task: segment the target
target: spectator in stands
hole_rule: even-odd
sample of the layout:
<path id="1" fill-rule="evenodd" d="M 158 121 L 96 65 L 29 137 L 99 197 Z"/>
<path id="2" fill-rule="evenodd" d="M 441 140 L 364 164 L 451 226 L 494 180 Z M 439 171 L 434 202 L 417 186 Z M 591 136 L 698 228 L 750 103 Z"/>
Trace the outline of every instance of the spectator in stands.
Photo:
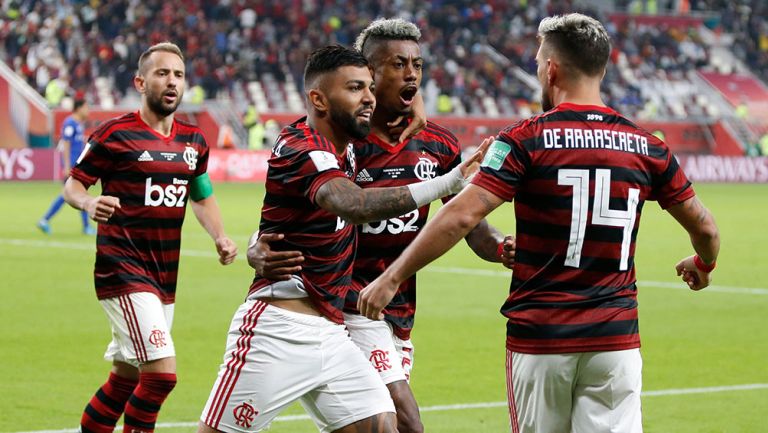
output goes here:
<path id="1" fill-rule="evenodd" d="M 265 126 L 261 119 L 258 111 L 255 106 L 250 105 L 247 110 L 243 118 L 243 125 L 248 132 L 248 148 L 252 150 L 261 150 L 264 146 Z"/>

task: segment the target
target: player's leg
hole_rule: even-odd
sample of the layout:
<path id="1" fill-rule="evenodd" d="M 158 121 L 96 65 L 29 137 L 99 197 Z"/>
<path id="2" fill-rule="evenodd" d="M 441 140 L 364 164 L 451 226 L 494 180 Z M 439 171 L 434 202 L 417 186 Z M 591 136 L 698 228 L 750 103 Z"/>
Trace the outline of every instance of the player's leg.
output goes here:
<path id="1" fill-rule="evenodd" d="M 417 403 L 408 382 L 413 360 L 413 347 L 410 341 L 401 340 L 394 335 L 391 327 L 386 321 L 373 321 L 361 315 L 344 313 L 344 319 L 351 338 L 378 373 L 389 391 L 397 412 L 397 425 L 399 433 L 420 433 L 424 431 Z"/>
<path id="2" fill-rule="evenodd" d="M 579 354 L 534 355 L 507 351 L 506 366 L 508 400 L 511 429 L 512 433 L 570 433 L 571 426 L 572 388 L 576 374 Z"/>
<path id="3" fill-rule="evenodd" d="M 574 391 L 573 420 L 572 433 L 605 433 L 618 431 L 624 433 L 642 433 L 640 394 L 642 385 L 642 360 L 639 349 L 585 353 L 580 363 L 578 377 Z"/>
<path id="4" fill-rule="evenodd" d="M 371 368 L 370 362 L 350 338 L 344 326 L 327 322 L 331 325 L 320 328 L 324 334 L 320 348 L 323 354 L 322 373 L 320 377 L 322 385 L 314 389 L 299 400 L 323 433 L 337 432 L 342 433 L 397 433 L 397 423 L 394 405 L 387 389 L 375 369 Z"/>
<path id="5" fill-rule="evenodd" d="M 290 312 L 254 299 L 249 299 L 239 307 L 233 318 L 229 329 L 225 354 L 219 372 L 201 416 L 198 429 L 198 433 L 229 432 L 257 432 L 268 428 L 273 419 L 286 407 L 319 385 L 323 353 L 316 349 L 322 344 L 322 336 L 318 331 L 315 322 L 330 322 L 320 317 Z"/>
<path id="6" fill-rule="evenodd" d="M 419 408 L 408 382 L 402 381 L 393 382 L 386 385 L 396 408 L 397 427 L 399 433 L 423 433 L 424 427 L 420 418 Z"/>
<path id="7" fill-rule="evenodd" d="M 50 225 L 49 224 L 50 220 L 61 208 L 65 202 L 61 194 L 54 199 L 49 208 L 42 218 L 36 224 L 38 228 L 42 231 L 47 234 L 51 233 Z"/>
<path id="8" fill-rule="evenodd" d="M 83 230 L 83 234 L 90 235 L 94 235 L 96 232 L 95 228 L 90 225 L 87 211 L 82 210 L 78 213 L 80 213 Z"/>
<path id="9" fill-rule="evenodd" d="M 134 430 L 152 433 L 161 406 L 176 384 L 176 368 L 174 344 L 170 334 L 173 318 L 173 305 L 163 305 L 159 298 L 153 293 L 142 292 L 123 295 L 101 301 L 112 325 L 113 339 L 104 357 L 116 363 L 118 370 L 122 368 L 120 363 L 135 366 L 138 370 L 138 383 L 125 405 L 124 416 L 124 431 L 129 433 Z"/>
<path id="10" fill-rule="evenodd" d="M 80 422 L 82 433 L 111 433 L 114 429 L 118 420 L 124 411 L 125 405 L 138 384 L 139 372 L 137 368 L 129 364 L 113 360 L 113 366 L 108 379 L 97 391 L 86 406 Z"/>

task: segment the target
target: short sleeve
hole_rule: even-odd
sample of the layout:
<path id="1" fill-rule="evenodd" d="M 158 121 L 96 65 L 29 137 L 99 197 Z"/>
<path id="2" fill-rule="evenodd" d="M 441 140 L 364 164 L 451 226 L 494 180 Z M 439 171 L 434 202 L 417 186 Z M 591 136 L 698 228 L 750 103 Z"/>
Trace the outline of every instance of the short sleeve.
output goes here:
<path id="1" fill-rule="evenodd" d="M 488 149 L 479 172 L 473 179 L 471 183 L 483 188 L 507 201 L 512 201 L 531 161 L 530 155 L 517 138 L 518 134 L 518 128 L 512 127 L 499 133 L 495 140 Z"/>
<path id="2" fill-rule="evenodd" d="M 113 170 L 114 164 L 114 159 L 108 147 L 98 140 L 94 134 L 89 138 L 77 163 L 71 170 L 71 176 L 88 187 L 96 183 L 99 179 L 103 179 Z"/>

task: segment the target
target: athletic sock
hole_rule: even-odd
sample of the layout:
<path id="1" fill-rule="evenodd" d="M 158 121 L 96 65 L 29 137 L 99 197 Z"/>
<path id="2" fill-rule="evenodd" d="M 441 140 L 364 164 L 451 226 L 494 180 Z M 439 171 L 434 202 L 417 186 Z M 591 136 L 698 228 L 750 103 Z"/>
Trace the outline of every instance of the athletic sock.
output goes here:
<path id="1" fill-rule="evenodd" d="M 119 376 L 113 373 L 110 373 L 108 380 L 95 394 L 86 407 L 81 419 L 81 429 L 82 433 L 112 433 L 117 422 L 124 410 L 126 403 L 139 382 L 137 381 Z"/>
<path id="2" fill-rule="evenodd" d="M 172 390 L 176 383 L 176 374 L 172 373 L 140 373 L 139 384 L 135 389 L 129 399 L 125 408 L 124 425 L 123 433 L 153 433 L 155 425 L 161 405 Z"/>

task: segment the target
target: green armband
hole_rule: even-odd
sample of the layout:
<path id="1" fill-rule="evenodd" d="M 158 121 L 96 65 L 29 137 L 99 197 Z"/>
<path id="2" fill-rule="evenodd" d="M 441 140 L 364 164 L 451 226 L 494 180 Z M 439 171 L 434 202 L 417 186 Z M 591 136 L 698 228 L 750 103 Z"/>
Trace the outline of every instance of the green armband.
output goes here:
<path id="1" fill-rule="evenodd" d="M 205 199 L 213 194 L 213 190 L 211 182 L 208 173 L 205 173 L 193 179 L 192 179 L 190 187 L 190 198 L 194 201 L 199 201 Z"/>

